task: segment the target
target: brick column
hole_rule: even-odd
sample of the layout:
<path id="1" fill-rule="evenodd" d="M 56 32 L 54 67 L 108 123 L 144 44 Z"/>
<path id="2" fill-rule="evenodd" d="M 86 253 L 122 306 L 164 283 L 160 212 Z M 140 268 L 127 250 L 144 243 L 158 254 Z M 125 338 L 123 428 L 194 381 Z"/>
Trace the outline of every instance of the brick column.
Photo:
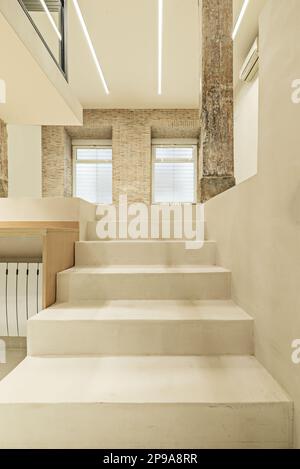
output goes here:
<path id="1" fill-rule="evenodd" d="M 235 185 L 234 170 L 233 127 L 233 44 L 231 36 L 232 30 L 232 0 L 202 0 L 202 121 L 201 156 L 203 168 L 202 177 L 200 183 L 201 201 L 204 202 Z"/>
<path id="2" fill-rule="evenodd" d="M 0 118 L 0 197 L 8 197 L 8 160 L 7 139 L 7 130 L 6 125 Z"/>
<path id="3" fill-rule="evenodd" d="M 113 200 L 117 205 L 120 195 L 127 194 L 128 199 L 128 203 L 142 202 L 147 204 L 151 204 L 151 127 L 145 122 L 139 122 L 134 111 L 132 117 L 122 119 L 113 126 Z"/>
<path id="4" fill-rule="evenodd" d="M 72 156 L 71 139 L 63 126 L 42 126 L 42 197 L 72 197 Z"/>

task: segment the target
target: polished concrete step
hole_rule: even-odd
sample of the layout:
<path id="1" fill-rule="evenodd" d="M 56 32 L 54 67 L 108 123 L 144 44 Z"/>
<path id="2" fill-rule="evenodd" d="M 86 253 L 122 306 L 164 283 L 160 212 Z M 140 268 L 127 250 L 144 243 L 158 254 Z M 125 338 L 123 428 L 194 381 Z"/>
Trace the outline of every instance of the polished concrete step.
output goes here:
<path id="1" fill-rule="evenodd" d="M 57 302 L 66 302 L 79 300 L 118 299 L 139 299 L 143 300 L 154 299 L 197 299 L 201 300 L 212 299 L 230 299 L 230 270 L 215 266 L 184 266 L 176 267 L 154 266 L 128 266 L 84 267 L 80 266 L 69 269 L 57 275 Z"/>
<path id="2" fill-rule="evenodd" d="M 291 402 L 285 393 L 254 357 L 219 357 L 87 357 L 66 358 L 58 357 L 28 357 L 8 376 L 0 384 L 0 448 L 8 448 L 202 448 L 289 448 L 292 444 L 293 407 Z"/>
<path id="3" fill-rule="evenodd" d="M 253 354 L 253 319 L 231 301 L 120 301 L 115 301 L 64 303 L 55 305 L 43 311 L 29 320 L 27 328 L 29 355 L 188 355 Z"/>
<path id="4" fill-rule="evenodd" d="M 97 234 L 97 225 L 98 221 L 97 220 L 95 221 L 91 221 L 87 222 L 87 230 L 86 232 L 88 241 L 95 241 L 99 240 L 99 238 Z M 167 237 L 163 235 L 162 228 L 160 227 L 158 232 L 159 234 L 158 239 L 175 239 L 173 229 L 171 224 L 170 235 L 170 237 L 167 236 Z M 201 230 L 203 231 L 204 235 L 204 239 L 207 239 L 207 231 L 206 222 L 202 222 L 201 224 L 202 226 Z M 114 223 L 115 227 L 116 226 L 115 230 L 117 234 L 117 239 L 119 239 L 119 225 L 118 223 Z M 107 240 L 111 239 L 108 236 Z M 185 239 L 184 235 L 182 239 Z M 126 231 L 126 226 L 125 229 Z"/>
<path id="5" fill-rule="evenodd" d="M 93 266 L 110 265 L 162 265 L 166 266 L 183 265 L 215 265 L 216 244 L 212 241 L 207 241 L 198 249 L 187 249 L 185 242 L 178 241 L 94 241 L 76 242 L 75 251 L 75 262 L 77 266 L 85 266 L 89 265 Z"/>

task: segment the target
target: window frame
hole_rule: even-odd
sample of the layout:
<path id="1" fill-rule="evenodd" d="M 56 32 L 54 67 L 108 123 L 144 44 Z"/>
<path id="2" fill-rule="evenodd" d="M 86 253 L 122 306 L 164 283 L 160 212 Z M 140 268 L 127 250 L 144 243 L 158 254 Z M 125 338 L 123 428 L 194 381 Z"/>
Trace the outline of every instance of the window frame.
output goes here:
<path id="1" fill-rule="evenodd" d="M 151 192 L 151 200 L 152 204 L 157 205 L 176 205 L 188 203 L 195 204 L 197 203 L 197 189 L 198 167 L 198 139 L 152 139 L 151 158 L 152 171 L 151 172 L 152 176 L 151 185 L 152 185 Z M 156 153 L 156 148 L 174 148 L 172 147 L 181 148 L 193 148 L 193 156 L 192 161 L 194 165 L 194 197 L 193 202 L 157 202 L 155 198 L 155 162 L 157 162 Z M 184 163 L 189 160 L 183 159 L 182 160 L 176 159 L 170 159 L 168 158 L 167 162 L 174 163 Z"/>
<path id="2" fill-rule="evenodd" d="M 76 175 L 76 168 L 77 164 L 96 164 L 94 163 L 100 164 L 105 163 L 103 164 L 111 163 L 113 166 L 113 154 L 111 159 L 103 160 L 98 161 L 94 159 L 79 161 L 77 159 L 77 149 L 105 149 L 110 148 L 112 151 L 112 140 L 72 140 L 72 162 L 73 172 L 72 170 L 73 176 L 73 197 L 77 198 L 76 191 L 76 184 L 77 180 Z M 97 205 L 102 204 L 102 202 L 96 202 L 93 204 Z M 113 180 L 112 182 L 112 201 L 113 199 Z"/>
<path id="3" fill-rule="evenodd" d="M 23 0 L 17 0 L 32 25 L 48 52 L 59 69 L 67 82 L 68 82 L 67 52 L 68 46 L 67 22 L 68 14 L 68 2 L 65 0 L 59 0 L 61 4 L 61 12 L 60 16 L 61 28 L 62 41 L 60 41 L 60 56 L 58 61 L 48 44 L 42 33 L 39 29 L 26 6 Z"/>

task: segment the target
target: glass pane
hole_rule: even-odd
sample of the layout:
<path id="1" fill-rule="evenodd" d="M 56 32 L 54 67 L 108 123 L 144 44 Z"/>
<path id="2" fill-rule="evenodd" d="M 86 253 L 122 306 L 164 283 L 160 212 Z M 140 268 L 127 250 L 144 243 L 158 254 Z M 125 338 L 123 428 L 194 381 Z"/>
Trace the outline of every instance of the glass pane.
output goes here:
<path id="1" fill-rule="evenodd" d="M 22 0 L 23 4 L 31 18 L 44 40 L 58 64 L 62 66 L 61 59 L 62 31 L 61 18 L 62 20 L 62 4 L 60 0 L 45 0 L 43 3 L 39 0 Z"/>
<path id="2" fill-rule="evenodd" d="M 154 202 L 159 203 L 193 203 L 195 198 L 195 172 L 194 163 L 155 163 L 154 172 Z"/>
<path id="3" fill-rule="evenodd" d="M 99 161 L 112 160 L 112 150 L 111 146 L 106 148 L 78 148 L 76 152 L 77 156 L 77 161 L 81 161 L 90 160 Z"/>
<path id="4" fill-rule="evenodd" d="M 193 158 L 193 151 L 194 151 L 193 147 L 159 147 L 155 148 L 155 153 L 156 159 L 165 160 L 171 159 L 174 160 L 179 159 L 183 159 L 192 160 Z"/>
<path id="5" fill-rule="evenodd" d="M 76 196 L 92 203 L 103 203 L 108 204 L 112 203 L 112 163 L 106 163 L 92 164 L 90 163 L 81 163 L 76 165 Z"/>

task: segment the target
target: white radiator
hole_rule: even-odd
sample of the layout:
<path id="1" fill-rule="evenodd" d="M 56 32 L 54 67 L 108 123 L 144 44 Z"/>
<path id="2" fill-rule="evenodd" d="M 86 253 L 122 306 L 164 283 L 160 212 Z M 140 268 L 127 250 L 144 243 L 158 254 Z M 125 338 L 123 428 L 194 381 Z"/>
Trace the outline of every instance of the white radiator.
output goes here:
<path id="1" fill-rule="evenodd" d="M 42 263 L 0 263 L 0 337 L 9 336 L 26 336 L 26 325 L 27 319 L 36 314 L 42 310 Z"/>

